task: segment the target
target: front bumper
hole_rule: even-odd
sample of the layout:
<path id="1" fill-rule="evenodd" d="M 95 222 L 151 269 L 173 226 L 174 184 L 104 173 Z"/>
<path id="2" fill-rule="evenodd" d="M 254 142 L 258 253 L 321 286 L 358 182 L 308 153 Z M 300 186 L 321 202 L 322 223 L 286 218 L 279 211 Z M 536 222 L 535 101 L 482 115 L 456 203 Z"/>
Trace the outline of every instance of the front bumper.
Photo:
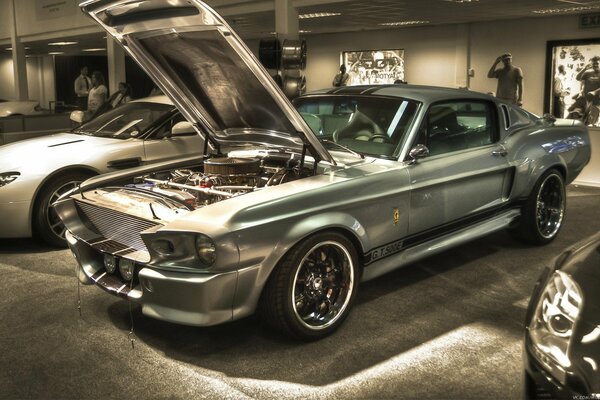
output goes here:
<path id="1" fill-rule="evenodd" d="M 31 237 L 32 233 L 30 216 L 31 200 L 22 201 L 0 202 L 0 238 L 16 238 Z"/>
<path id="2" fill-rule="evenodd" d="M 576 388 L 582 388 L 585 386 L 578 376 L 571 371 L 562 370 L 559 366 L 555 365 L 550 358 L 537 353 L 527 334 L 525 341 L 523 352 L 523 359 L 525 374 L 525 378 L 524 397 L 528 399 L 537 398 L 568 399 L 572 399 L 582 395 Z"/>
<path id="3" fill-rule="evenodd" d="M 238 278 L 238 271 L 222 273 L 198 273 L 176 272 L 155 269 L 141 264 L 136 265 L 136 277 L 132 283 L 123 281 L 118 272 L 109 276 L 104 267 L 103 254 L 67 231 L 67 240 L 78 264 L 78 279 L 85 284 L 93 284 L 114 295 L 140 304 L 144 315 L 171 322 L 195 326 L 208 326 L 230 321 L 233 317 L 233 306 Z"/>

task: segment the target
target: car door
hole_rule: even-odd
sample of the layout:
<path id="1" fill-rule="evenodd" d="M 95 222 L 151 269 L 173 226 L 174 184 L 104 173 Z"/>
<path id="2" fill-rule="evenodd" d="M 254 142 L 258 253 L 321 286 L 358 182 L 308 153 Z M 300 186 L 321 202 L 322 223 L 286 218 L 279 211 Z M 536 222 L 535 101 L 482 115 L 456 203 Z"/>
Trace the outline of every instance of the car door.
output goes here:
<path id="1" fill-rule="evenodd" d="M 195 154 L 202 155 L 204 148 L 204 139 L 196 133 L 192 133 L 182 136 L 172 136 L 171 131 L 172 127 L 179 122 L 185 121 L 182 115 L 177 113 L 174 117 L 167 121 L 150 135 L 144 142 L 145 162 L 150 163 L 159 162 L 184 157 Z"/>
<path id="2" fill-rule="evenodd" d="M 417 141 L 427 146 L 430 153 L 428 157 L 419 159 L 408 167 L 411 184 L 411 192 L 409 222 L 409 234 L 414 235 L 427 232 L 435 236 L 464 226 L 489 216 L 503 207 L 507 201 L 512 179 L 512 172 L 507 161 L 506 150 L 499 141 L 499 119 L 496 105 L 492 101 L 463 99 L 432 104 L 421 126 Z"/>

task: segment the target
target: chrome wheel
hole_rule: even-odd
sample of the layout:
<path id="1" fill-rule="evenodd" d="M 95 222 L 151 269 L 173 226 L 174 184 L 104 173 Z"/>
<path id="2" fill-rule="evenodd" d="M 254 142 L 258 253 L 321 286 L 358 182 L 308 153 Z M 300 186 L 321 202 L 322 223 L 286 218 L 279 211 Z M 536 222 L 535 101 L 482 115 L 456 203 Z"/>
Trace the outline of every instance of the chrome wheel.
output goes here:
<path id="1" fill-rule="evenodd" d="M 300 323 L 305 327 L 312 330 L 318 330 L 325 329 L 334 324 L 344 313 L 352 296 L 355 278 L 353 260 L 348 250 L 342 244 L 335 241 L 324 241 L 313 246 L 303 257 L 297 267 L 292 287 L 292 305 L 295 316 Z"/>
<path id="2" fill-rule="evenodd" d="M 52 205 L 56 201 L 64 194 L 78 187 L 82 181 L 69 181 L 59 186 L 52 192 L 46 205 L 46 223 L 52 233 L 59 239 L 64 240 L 66 229 Z"/>
<path id="3" fill-rule="evenodd" d="M 544 179 L 539 188 L 536 200 L 536 222 L 539 233 L 543 238 L 548 239 L 556 235 L 561 226 L 565 209 L 565 195 L 563 182 L 560 176 L 556 174 L 550 174 Z"/>

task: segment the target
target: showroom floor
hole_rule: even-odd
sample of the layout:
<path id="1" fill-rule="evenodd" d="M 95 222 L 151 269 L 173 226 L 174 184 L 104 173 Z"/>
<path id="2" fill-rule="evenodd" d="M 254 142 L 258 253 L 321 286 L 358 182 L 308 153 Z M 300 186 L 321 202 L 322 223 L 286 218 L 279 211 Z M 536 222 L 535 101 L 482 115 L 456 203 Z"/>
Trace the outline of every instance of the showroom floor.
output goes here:
<path id="1" fill-rule="evenodd" d="M 77 310 L 77 285 L 74 275 L 74 260 L 68 251 L 50 250 L 32 240 L 0 240 L 0 398 L 221 398 L 269 398 L 286 399 L 307 398 L 490 399 L 517 399 L 521 392 L 521 344 L 525 307 L 532 288 L 543 267 L 564 248 L 600 230 L 600 190 L 570 187 L 566 222 L 557 240 L 545 248 L 522 245 L 503 232 L 457 248 L 362 285 L 353 312 L 339 331 L 327 339 L 312 343 L 296 343 L 262 327 L 257 319 L 252 318 L 213 328 L 193 328 L 168 324 L 145 317 L 134 307 L 135 344 L 133 348 L 128 338 L 130 319 L 128 304 L 110 296 L 95 287 L 81 287 L 82 317 Z"/>

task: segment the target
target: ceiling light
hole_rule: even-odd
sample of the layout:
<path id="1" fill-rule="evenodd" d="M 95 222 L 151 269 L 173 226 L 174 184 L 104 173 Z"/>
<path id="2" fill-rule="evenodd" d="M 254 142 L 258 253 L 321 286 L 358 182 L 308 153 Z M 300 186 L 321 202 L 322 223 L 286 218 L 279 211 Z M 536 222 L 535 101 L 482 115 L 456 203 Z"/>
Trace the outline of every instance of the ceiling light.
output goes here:
<path id="1" fill-rule="evenodd" d="M 313 31 L 309 30 L 299 30 L 300 35 L 301 34 L 310 33 Z"/>
<path id="2" fill-rule="evenodd" d="M 480 0 L 444 0 L 442 1 L 448 2 L 461 4 L 466 3 L 478 2 Z"/>
<path id="3" fill-rule="evenodd" d="M 52 55 L 61 55 L 66 53 L 63 52 L 50 52 L 47 54 Z"/>
<path id="4" fill-rule="evenodd" d="M 298 16 L 299 19 L 303 19 L 320 18 L 325 17 L 338 16 L 342 15 L 341 13 L 337 12 L 320 12 L 316 13 L 312 13 L 302 14 Z"/>
<path id="5" fill-rule="evenodd" d="M 105 48 L 88 48 L 81 50 L 84 52 L 97 52 L 104 51 L 107 49 Z"/>
<path id="6" fill-rule="evenodd" d="M 407 26 L 414 25 L 429 24 L 430 22 L 431 21 L 412 20 L 410 21 L 402 21 L 392 22 L 380 23 L 377 25 L 384 26 Z"/>
<path id="7" fill-rule="evenodd" d="M 76 41 L 61 41 L 59 42 L 52 42 L 48 43 L 48 45 L 53 46 L 61 46 L 74 45 L 79 43 Z"/>
<path id="8" fill-rule="evenodd" d="M 25 46 L 24 48 L 25 50 L 29 50 L 32 48 L 28 46 Z M 4 50 L 11 51 L 12 51 L 13 48 L 11 47 L 9 47 Z"/>
<path id="9" fill-rule="evenodd" d="M 565 13 L 582 11 L 586 11 L 596 9 L 600 9 L 600 6 L 596 5 L 597 6 L 580 6 L 576 7 L 558 8 L 554 8 L 534 10 L 532 12 L 536 14 L 550 14 Z"/>

